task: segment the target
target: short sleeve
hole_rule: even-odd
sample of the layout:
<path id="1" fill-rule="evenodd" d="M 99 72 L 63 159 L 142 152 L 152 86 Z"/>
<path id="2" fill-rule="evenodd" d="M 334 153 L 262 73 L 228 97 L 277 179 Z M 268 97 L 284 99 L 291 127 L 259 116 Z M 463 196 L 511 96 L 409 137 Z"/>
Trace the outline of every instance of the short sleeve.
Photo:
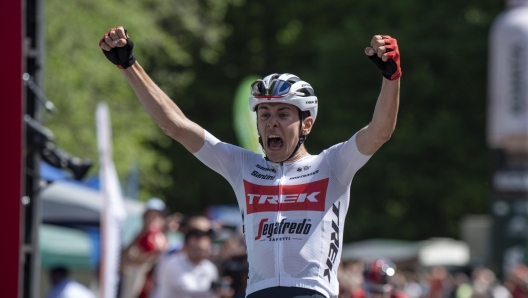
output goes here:
<path id="1" fill-rule="evenodd" d="M 371 156 L 363 155 L 357 148 L 356 140 L 357 132 L 348 141 L 335 145 L 324 151 L 328 163 L 334 174 L 344 186 L 350 184 L 356 172 L 369 160 Z"/>
<path id="2" fill-rule="evenodd" d="M 256 153 L 234 145 L 222 142 L 207 131 L 205 131 L 205 142 L 201 149 L 194 154 L 201 162 L 224 177 L 232 184 L 234 183 L 241 174 L 240 170 L 251 156 L 256 154 Z"/>

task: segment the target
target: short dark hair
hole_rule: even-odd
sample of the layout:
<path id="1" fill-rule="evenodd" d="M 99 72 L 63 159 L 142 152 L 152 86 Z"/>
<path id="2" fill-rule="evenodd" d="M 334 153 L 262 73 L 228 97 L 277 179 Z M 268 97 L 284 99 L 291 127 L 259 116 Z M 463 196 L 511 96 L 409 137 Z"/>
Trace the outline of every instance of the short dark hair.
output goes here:
<path id="1" fill-rule="evenodd" d="M 211 241 L 211 232 L 198 229 L 190 229 L 185 235 L 185 243 L 188 243 L 191 238 L 194 238 L 199 239 L 205 237 L 210 239 Z"/>

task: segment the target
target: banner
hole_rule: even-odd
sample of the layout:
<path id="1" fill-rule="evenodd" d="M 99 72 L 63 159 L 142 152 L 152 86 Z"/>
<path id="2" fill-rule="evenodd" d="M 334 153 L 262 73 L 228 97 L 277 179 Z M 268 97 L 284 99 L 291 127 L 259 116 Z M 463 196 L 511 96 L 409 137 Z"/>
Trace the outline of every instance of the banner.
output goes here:
<path id="1" fill-rule="evenodd" d="M 491 190 L 492 204 L 491 212 L 493 217 L 492 248 L 492 260 L 491 265 L 498 274 L 499 278 L 509 275 L 518 263 L 527 263 L 528 215 L 528 33 L 528 1 L 524 0 L 508 1 L 509 8 L 497 17 L 492 26 L 490 34 L 490 51 L 489 64 L 487 137 L 492 157 Z"/>
<path id="2" fill-rule="evenodd" d="M 258 135 L 256 121 L 256 113 L 251 111 L 249 107 L 250 87 L 253 82 L 259 78 L 255 76 L 249 76 L 242 80 L 238 87 L 235 95 L 233 112 L 234 120 L 233 124 L 238 141 L 240 146 L 251 151 L 262 154 L 262 148 L 258 141 Z"/>
<path id="3" fill-rule="evenodd" d="M 100 283 L 99 298 L 113 298 L 117 297 L 119 277 L 119 266 L 121 247 L 121 237 L 122 225 L 126 216 L 121 190 L 116 170 L 113 161 L 111 128 L 109 111 L 107 105 L 103 103 L 99 103 L 97 108 L 96 115 L 97 136 L 100 162 L 100 175 L 101 191 L 103 198 L 103 208 L 101 214 L 101 252 Z"/>
<path id="4" fill-rule="evenodd" d="M 497 17 L 491 28 L 490 37 L 489 82 L 488 120 L 487 135 L 489 145 L 493 148 L 502 148 L 510 152 L 522 151 L 528 154 L 528 6 L 511 8 Z"/>

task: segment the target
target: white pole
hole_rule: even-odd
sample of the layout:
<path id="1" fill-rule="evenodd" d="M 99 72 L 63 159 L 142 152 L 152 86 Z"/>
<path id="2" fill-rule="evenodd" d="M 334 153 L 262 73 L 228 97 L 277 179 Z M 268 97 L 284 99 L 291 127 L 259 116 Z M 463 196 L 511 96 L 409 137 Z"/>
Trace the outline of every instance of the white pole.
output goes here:
<path id="1" fill-rule="evenodd" d="M 119 271 L 119 265 L 121 249 L 121 228 L 126 215 L 119 182 L 112 155 L 112 141 L 109 110 L 105 103 L 99 103 L 97 108 L 96 115 L 97 136 L 100 161 L 100 175 L 101 191 L 103 198 L 103 208 L 101 214 L 101 256 L 99 298 L 116 298 L 118 293 Z"/>

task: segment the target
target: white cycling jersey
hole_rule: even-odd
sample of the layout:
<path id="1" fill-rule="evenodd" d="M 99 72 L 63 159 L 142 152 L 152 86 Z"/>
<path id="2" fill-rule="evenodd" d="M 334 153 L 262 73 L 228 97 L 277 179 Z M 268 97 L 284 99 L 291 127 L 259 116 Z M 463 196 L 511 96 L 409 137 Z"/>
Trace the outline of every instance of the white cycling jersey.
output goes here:
<path id="1" fill-rule="evenodd" d="M 370 157 L 360 153 L 357 148 L 354 135 L 349 141 L 332 146 L 318 155 L 308 156 L 294 162 L 275 163 L 265 160 L 261 155 L 233 145 L 222 142 L 206 131 L 204 145 L 194 156 L 228 180 L 235 192 L 243 219 L 245 240 L 248 252 L 249 276 L 246 295 L 266 288 L 280 286 L 306 288 L 316 290 L 329 297 L 337 297 L 339 292 L 338 281 L 336 275 L 341 256 L 342 239 L 345 217 L 349 204 L 350 185 L 354 175 L 367 161 Z"/>

